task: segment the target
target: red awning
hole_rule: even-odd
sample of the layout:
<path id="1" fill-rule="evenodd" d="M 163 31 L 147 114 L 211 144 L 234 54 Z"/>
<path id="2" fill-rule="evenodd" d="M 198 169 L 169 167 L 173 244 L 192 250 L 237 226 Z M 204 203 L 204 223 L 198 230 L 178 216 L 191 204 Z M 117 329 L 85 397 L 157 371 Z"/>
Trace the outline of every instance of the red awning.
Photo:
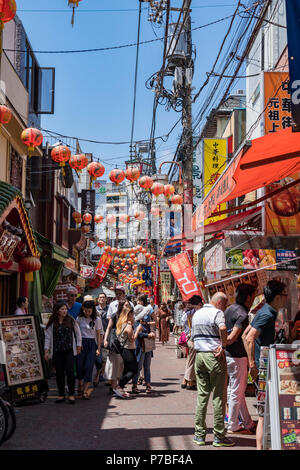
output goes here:
<path id="1" fill-rule="evenodd" d="M 211 223 L 203 227 L 202 226 L 202 231 L 204 228 L 204 235 L 212 234 L 213 233 L 222 232 L 225 230 L 231 230 L 235 228 L 239 224 L 248 222 L 250 220 L 261 213 L 261 206 L 253 209 L 246 211 L 236 215 L 231 216 L 213 223 Z M 201 227 L 200 230 L 201 231 Z"/>
<path id="2" fill-rule="evenodd" d="M 248 149 L 244 148 L 240 153 L 230 164 L 219 178 L 200 206 L 195 213 L 193 219 L 193 225 L 194 229 L 214 212 L 218 205 L 246 194 L 282 179 L 300 171 L 300 132 L 294 132 L 290 128 L 252 140 L 252 145 Z"/>

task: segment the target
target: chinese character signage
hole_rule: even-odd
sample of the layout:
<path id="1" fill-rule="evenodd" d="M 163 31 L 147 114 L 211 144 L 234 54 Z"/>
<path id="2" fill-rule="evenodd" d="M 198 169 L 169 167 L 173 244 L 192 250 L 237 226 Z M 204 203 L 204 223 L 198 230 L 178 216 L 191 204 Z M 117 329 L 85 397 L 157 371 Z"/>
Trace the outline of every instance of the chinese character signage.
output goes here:
<path id="1" fill-rule="evenodd" d="M 193 154 L 193 168 L 192 172 L 193 180 L 194 195 L 193 200 L 194 208 L 197 208 L 202 203 L 203 197 L 203 147 L 202 142 L 196 146 L 198 138 L 194 138 L 193 145 L 194 149 Z"/>
<path id="2" fill-rule="evenodd" d="M 0 333 L 1 339 L 4 343 L 6 352 L 5 365 L 7 385 L 10 387 L 37 381 L 44 380 L 44 374 L 41 359 L 39 346 L 37 338 L 36 329 L 33 316 L 24 316 L 0 317 Z"/>
<path id="3" fill-rule="evenodd" d="M 95 267 L 91 266 L 82 265 L 80 268 L 80 276 L 84 278 L 85 279 L 92 279 L 94 276 L 94 268 Z"/>
<path id="4" fill-rule="evenodd" d="M 169 272 L 162 272 L 160 273 L 161 283 L 161 301 L 163 302 L 167 302 L 169 299 L 170 301 L 171 293 L 171 273 Z"/>
<path id="5" fill-rule="evenodd" d="M 203 175 L 204 193 L 204 197 L 207 195 L 215 183 L 226 168 L 227 156 L 227 139 L 203 139 Z M 205 225 L 226 218 L 226 214 L 216 217 L 210 217 L 205 221 Z M 217 205 L 215 208 L 215 211 L 220 211 L 226 209 L 226 203 Z"/>
<path id="6" fill-rule="evenodd" d="M 190 261 L 186 253 L 182 253 L 167 260 L 168 265 L 180 291 L 183 301 L 187 301 L 189 299 L 194 295 L 198 295 L 202 296 L 199 284 L 196 278 Z"/>
<path id="7" fill-rule="evenodd" d="M 0 236 L 0 251 L 2 252 L 4 259 L 6 262 L 10 260 L 12 256 L 14 251 L 18 244 L 20 240 L 20 238 L 12 234 L 8 231 L 4 230 Z"/>
<path id="8" fill-rule="evenodd" d="M 299 96 L 300 79 L 299 56 L 299 52 L 300 32 L 299 28 L 300 6 L 300 0 L 286 0 L 285 4 L 286 6 L 287 35 L 289 64 L 290 86 L 292 97 L 292 113 L 293 119 L 298 129 L 300 125 L 300 101 Z"/>
<path id="9" fill-rule="evenodd" d="M 300 450 L 300 344 L 298 348 L 294 350 L 276 350 L 279 390 L 279 400 L 282 450 Z"/>
<path id="10" fill-rule="evenodd" d="M 97 267 L 95 271 L 95 277 L 91 281 L 89 284 L 90 288 L 97 288 L 102 283 L 106 276 L 112 260 L 113 258 L 110 254 L 106 253 L 104 253 L 101 257 Z"/>
<path id="11" fill-rule="evenodd" d="M 95 224 L 94 220 L 95 212 L 95 191 L 96 190 L 93 189 L 89 190 L 82 190 L 81 195 L 81 210 L 82 214 L 87 211 L 88 212 L 92 215 L 91 228 L 92 233 L 95 229 Z"/>
<path id="12" fill-rule="evenodd" d="M 292 126 L 291 109 L 291 99 L 289 91 L 289 76 L 288 72 L 264 72 L 264 106 L 265 110 L 264 114 L 265 126 L 265 134 L 273 133 L 279 130 L 285 129 Z"/>

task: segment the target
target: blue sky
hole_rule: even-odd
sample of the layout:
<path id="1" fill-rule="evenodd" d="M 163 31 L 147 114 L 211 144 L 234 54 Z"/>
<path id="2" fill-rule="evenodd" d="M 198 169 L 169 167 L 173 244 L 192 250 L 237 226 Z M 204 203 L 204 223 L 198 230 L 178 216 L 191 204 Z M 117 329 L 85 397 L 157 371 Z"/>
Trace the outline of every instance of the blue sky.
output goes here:
<path id="1" fill-rule="evenodd" d="M 130 47 L 117 50 L 82 54 L 37 54 L 40 66 L 56 67 L 56 85 L 55 114 L 51 116 L 43 116 L 42 127 L 56 132 L 81 138 L 104 141 L 130 141 L 132 117 L 134 73 L 135 67 L 136 47 Z M 34 50 L 69 50 L 98 48 L 135 43 L 137 38 L 138 0 L 82 0 L 76 12 L 74 28 L 71 24 L 71 11 L 68 7 L 68 0 L 17 0 L 18 15 L 23 23 Z M 153 92 L 146 89 L 145 81 L 162 66 L 163 42 L 159 41 L 140 46 L 140 54 L 134 140 L 149 139 L 152 119 Z M 196 47 L 197 55 L 193 85 L 196 92 L 206 78 L 206 73 L 212 66 L 230 20 L 229 19 L 216 25 L 193 32 L 193 42 Z M 237 0 L 192 0 L 192 27 L 194 28 L 234 13 Z M 106 162 L 105 166 L 108 172 L 117 165 L 124 169 L 124 162 L 129 156 L 129 145 L 99 145 L 81 142 L 82 150 Z M 179 124 L 166 143 L 158 141 L 157 150 L 157 163 L 172 159 L 180 133 L 181 128 Z M 157 114 L 156 136 L 167 134 L 180 115 L 174 111 L 167 112 L 164 107 L 159 106 Z M 153 28 L 147 20 L 148 14 L 147 3 L 144 2 L 141 25 L 141 41 L 149 40 L 164 36 L 164 28 Z M 172 0 L 171 4 L 178 7 L 182 4 L 181 0 Z M 194 105 L 194 114 L 199 108 L 201 100 Z M 29 10 L 63 10 L 61 11 L 27 11 Z M 177 22 L 177 15 L 173 15 L 173 21 Z M 125 10 L 131 11 L 106 11 L 105 10 Z M 104 10 L 91 12 L 86 10 Z"/>

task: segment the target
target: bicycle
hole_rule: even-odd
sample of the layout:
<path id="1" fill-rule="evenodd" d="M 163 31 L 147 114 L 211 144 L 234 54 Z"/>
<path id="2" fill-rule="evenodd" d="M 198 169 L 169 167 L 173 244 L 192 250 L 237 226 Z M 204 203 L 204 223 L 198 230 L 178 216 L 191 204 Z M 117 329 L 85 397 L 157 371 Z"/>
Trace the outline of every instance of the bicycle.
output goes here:
<path id="1" fill-rule="evenodd" d="M 15 431 L 16 427 L 16 417 L 13 405 L 9 401 L 3 400 L 0 396 L 0 444 L 1 444 L 11 438 Z"/>

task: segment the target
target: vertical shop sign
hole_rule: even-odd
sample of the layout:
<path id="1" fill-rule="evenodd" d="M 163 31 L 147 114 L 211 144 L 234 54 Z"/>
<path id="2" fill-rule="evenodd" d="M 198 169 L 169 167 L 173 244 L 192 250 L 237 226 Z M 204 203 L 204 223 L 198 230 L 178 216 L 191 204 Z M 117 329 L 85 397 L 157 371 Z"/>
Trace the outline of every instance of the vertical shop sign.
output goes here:
<path id="1" fill-rule="evenodd" d="M 194 138 L 193 144 L 194 148 L 193 153 L 193 168 L 192 172 L 193 178 L 194 198 L 193 196 L 194 211 L 202 203 L 203 197 L 203 192 L 202 188 L 203 184 L 203 174 L 202 176 L 203 170 L 203 146 L 201 141 L 199 145 L 197 145 L 197 138 Z"/>
<path id="2" fill-rule="evenodd" d="M 85 211 L 89 212 L 92 216 L 91 227 L 91 231 L 93 232 L 95 228 L 94 215 L 95 217 L 95 190 L 93 189 L 91 190 L 82 190 L 81 195 L 82 200 L 81 203 L 81 209 L 83 214 Z"/>
<path id="3" fill-rule="evenodd" d="M 264 106 L 265 134 L 273 133 L 279 130 L 285 129 L 292 126 L 291 105 L 291 98 L 289 90 L 289 72 L 264 72 Z"/>
<path id="4" fill-rule="evenodd" d="M 89 284 L 90 289 L 91 288 L 97 288 L 102 283 L 106 276 L 112 260 L 113 258 L 110 254 L 106 253 L 104 253 L 101 257 L 97 267 L 95 271 L 95 275 L 94 280 L 93 278 Z"/>
<path id="5" fill-rule="evenodd" d="M 161 286 L 161 300 L 162 302 L 166 302 L 170 299 L 171 295 L 171 273 L 169 272 L 161 272 L 160 274 L 161 280 L 160 278 Z"/>
<path id="6" fill-rule="evenodd" d="M 223 172 L 226 168 L 227 156 L 227 139 L 204 139 L 203 144 L 203 173 L 204 193 L 204 197 L 208 194 L 210 190 Z M 216 217 L 210 217 L 205 220 L 205 225 L 215 222 L 222 219 L 226 218 L 226 214 Z M 215 207 L 215 211 L 220 211 L 226 209 L 226 203 L 222 203 L 224 204 L 219 204 Z"/>
<path id="7" fill-rule="evenodd" d="M 202 298 L 201 290 L 198 282 L 196 278 L 190 261 L 186 253 L 182 253 L 167 260 L 168 265 L 173 276 L 176 282 L 182 296 L 182 300 L 186 301 L 194 295 L 200 295 Z"/>
<path id="8" fill-rule="evenodd" d="M 293 120 L 298 128 L 300 127 L 300 91 L 299 93 L 300 85 L 300 65 L 299 67 L 300 55 L 299 49 L 300 35 L 299 23 L 300 19 L 300 0 L 286 0 L 286 9 L 287 31 L 288 47 L 289 65 L 290 87 L 292 95 L 291 98 L 291 108 Z"/>

